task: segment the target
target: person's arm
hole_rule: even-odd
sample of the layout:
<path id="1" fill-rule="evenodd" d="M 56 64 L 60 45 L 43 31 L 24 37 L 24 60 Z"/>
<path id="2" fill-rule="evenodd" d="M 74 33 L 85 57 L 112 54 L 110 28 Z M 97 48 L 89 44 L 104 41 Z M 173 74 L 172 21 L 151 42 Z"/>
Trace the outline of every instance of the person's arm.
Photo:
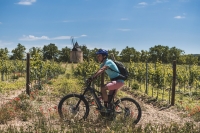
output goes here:
<path id="1" fill-rule="evenodd" d="M 98 77 L 100 75 L 107 69 L 110 68 L 108 66 L 104 66 L 98 70 L 91 78 L 94 79 Z"/>

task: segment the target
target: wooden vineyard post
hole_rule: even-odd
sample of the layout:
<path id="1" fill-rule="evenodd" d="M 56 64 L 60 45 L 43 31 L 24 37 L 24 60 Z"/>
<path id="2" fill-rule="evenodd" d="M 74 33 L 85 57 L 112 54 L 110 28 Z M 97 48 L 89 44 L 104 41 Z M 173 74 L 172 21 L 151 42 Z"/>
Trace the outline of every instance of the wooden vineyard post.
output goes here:
<path id="1" fill-rule="evenodd" d="M 145 93 L 148 94 L 148 63 L 146 61 L 146 88 Z"/>
<path id="2" fill-rule="evenodd" d="M 29 96 L 30 94 L 30 85 L 29 87 L 30 81 L 30 53 L 27 53 L 26 67 L 26 92 Z"/>
<path id="3" fill-rule="evenodd" d="M 175 102 L 175 88 L 176 84 L 175 86 L 176 82 L 176 60 L 174 60 L 173 63 L 173 77 L 172 90 L 171 102 L 171 106 L 174 106 Z"/>

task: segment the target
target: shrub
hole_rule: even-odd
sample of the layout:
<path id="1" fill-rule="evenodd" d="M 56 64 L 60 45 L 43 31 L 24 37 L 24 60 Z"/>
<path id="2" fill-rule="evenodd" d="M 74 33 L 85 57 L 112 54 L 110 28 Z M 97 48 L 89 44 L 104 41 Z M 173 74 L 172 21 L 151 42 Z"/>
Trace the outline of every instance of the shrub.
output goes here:
<path id="1" fill-rule="evenodd" d="M 139 85 L 136 83 L 135 82 L 132 86 L 132 89 L 137 90 L 139 89 Z"/>

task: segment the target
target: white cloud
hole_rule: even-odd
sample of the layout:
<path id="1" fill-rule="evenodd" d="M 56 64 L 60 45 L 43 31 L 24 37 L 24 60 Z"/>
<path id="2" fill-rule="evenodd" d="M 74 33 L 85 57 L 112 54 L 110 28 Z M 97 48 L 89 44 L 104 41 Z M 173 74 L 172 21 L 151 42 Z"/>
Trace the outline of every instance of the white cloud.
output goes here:
<path id="1" fill-rule="evenodd" d="M 159 3 L 168 2 L 168 0 L 156 0 L 157 1 L 154 3 Z"/>
<path id="2" fill-rule="evenodd" d="M 122 21 L 130 20 L 128 18 L 121 18 Z"/>
<path id="3" fill-rule="evenodd" d="M 130 29 L 117 29 L 120 31 L 130 31 Z"/>
<path id="4" fill-rule="evenodd" d="M 16 4 L 23 5 L 32 5 L 32 3 L 36 2 L 36 0 L 21 0 Z"/>
<path id="5" fill-rule="evenodd" d="M 0 40 L 0 47 L 2 48 L 8 46 L 9 46 L 14 43 L 10 42 L 7 42 Z"/>
<path id="6" fill-rule="evenodd" d="M 61 36 L 50 38 L 47 36 L 45 36 L 37 37 L 33 35 L 30 35 L 26 36 L 28 35 L 23 35 L 22 38 L 18 39 L 24 41 L 30 41 L 43 40 L 67 40 L 71 39 L 71 36 Z"/>
<path id="7" fill-rule="evenodd" d="M 143 6 L 149 5 L 145 2 L 140 2 L 142 3 L 138 3 L 138 5 Z"/>
<path id="8" fill-rule="evenodd" d="M 22 40 L 27 41 L 40 40 L 51 40 L 46 36 L 37 37 L 32 35 L 25 36 L 27 35 L 23 35 L 23 37 L 18 40 Z"/>
<path id="9" fill-rule="evenodd" d="M 49 40 L 61 40 L 70 39 L 72 37 L 70 36 L 60 36 L 56 37 Z"/>
<path id="10" fill-rule="evenodd" d="M 178 19 L 184 19 L 186 17 L 182 16 L 176 16 L 173 18 Z"/>
<path id="11" fill-rule="evenodd" d="M 168 0 L 156 0 L 155 3 L 154 1 L 152 5 L 163 3 L 168 2 Z"/>
<path id="12" fill-rule="evenodd" d="M 145 2 L 141 2 L 137 4 L 138 5 L 134 7 L 138 8 L 141 8 L 149 6 L 156 6 L 154 5 L 159 4 L 169 2 L 169 0 L 154 0 L 152 3 L 148 2 L 150 3 Z"/>
<path id="13" fill-rule="evenodd" d="M 189 2 L 191 0 L 179 0 L 179 2 Z"/>
<path id="14" fill-rule="evenodd" d="M 137 4 L 136 8 L 142 8 L 147 6 L 148 4 L 145 2 L 141 2 Z"/>
<path id="15" fill-rule="evenodd" d="M 85 34 L 81 35 L 81 37 L 86 37 L 88 35 L 83 35 Z"/>

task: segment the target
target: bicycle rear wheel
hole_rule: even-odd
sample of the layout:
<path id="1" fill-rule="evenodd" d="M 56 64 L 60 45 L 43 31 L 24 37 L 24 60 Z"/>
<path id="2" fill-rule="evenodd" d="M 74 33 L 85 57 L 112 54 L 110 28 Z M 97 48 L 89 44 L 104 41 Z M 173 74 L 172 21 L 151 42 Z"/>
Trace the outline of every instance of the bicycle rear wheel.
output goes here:
<path id="1" fill-rule="evenodd" d="M 115 107 L 116 119 L 117 119 L 123 122 L 124 121 L 133 121 L 133 124 L 137 124 L 139 121 L 141 117 L 142 113 L 140 105 L 135 100 L 131 98 L 124 98 L 117 100 L 115 103 Z"/>
<path id="2" fill-rule="evenodd" d="M 60 100 L 58 107 L 58 112 L 60 116 L 61 119 L 66 122 L 73 122 L 77 121 L 84 120 L 86 119 L 89 113 L 89 107 L 88 103 L 85 98 L 77 94 L 70 94 L 68 95 L 67 95 Z"/>

